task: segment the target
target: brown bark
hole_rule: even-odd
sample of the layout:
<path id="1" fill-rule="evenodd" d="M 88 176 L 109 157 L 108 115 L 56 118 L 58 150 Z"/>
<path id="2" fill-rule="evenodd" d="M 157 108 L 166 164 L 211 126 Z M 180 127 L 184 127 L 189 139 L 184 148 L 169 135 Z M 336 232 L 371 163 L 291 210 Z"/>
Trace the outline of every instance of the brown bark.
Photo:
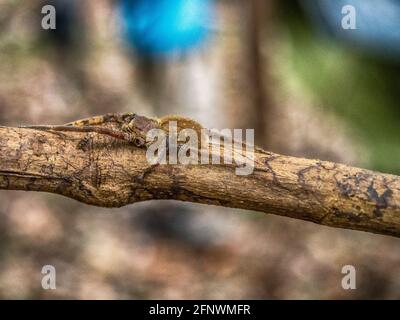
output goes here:
<path id="1" fill-rule="evenodd" d="M 137 148 L 123 141 L 117 141 L 110 137 L 93 133 L 47 132 L 16 128 L 0 127 L 0 189 L 50 192 L 66 196 L 88 204 L 105 207 L 119 207 L 141 201 L 156 199 L 171 199 L 253 210 L 305 220 L 328 226 L 360 230 L 400 237 L 400 177 L 347 166 L 335 163 L 284 156 L 260 150 L 255 153 L 256 165 L 253 175 L 245 176 L 236 176 L 233 165 L 162 165 L 150 167 L 145 156 L 145 150 Z"/>

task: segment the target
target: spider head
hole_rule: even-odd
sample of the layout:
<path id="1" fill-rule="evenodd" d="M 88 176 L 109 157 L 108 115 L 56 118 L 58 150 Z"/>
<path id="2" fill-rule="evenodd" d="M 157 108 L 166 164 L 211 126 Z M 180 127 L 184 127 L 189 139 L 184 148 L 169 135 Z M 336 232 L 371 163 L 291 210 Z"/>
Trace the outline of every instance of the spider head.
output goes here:
<path id="1" fill-rule="evenodd" d="M 130 141 L 138 147 L 142 147 L 146 145 L 147 137 L 148 132 L 153 129 L 159 128 L 159 124 L 156 120 L 135 114 L 133 114 L 130 118 L 126 120 L 125 124 L 122 126 L 122 130 L 129 134 L 130 138 Z"/>

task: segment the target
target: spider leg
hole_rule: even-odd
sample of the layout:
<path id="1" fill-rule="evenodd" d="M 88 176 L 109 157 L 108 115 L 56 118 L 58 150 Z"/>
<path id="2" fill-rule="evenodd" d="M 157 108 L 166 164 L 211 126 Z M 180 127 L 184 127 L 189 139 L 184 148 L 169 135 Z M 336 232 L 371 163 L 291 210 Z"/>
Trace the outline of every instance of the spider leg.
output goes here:
<path id="1" fill-rule="evenodd" d="M 79 120 L 65 124 L 65 126 L 74 126 L 78 127 L 89 126 L 101 126 L 107 123 L 114 123 L 121 124 L 125 123 L 125 119 L 126 119 L 133 116 L 133 113 L 124 113 L 120 114 L 116 113 L 109 113 L 109 114 L 91 117 Z"/>
<path id="2" fill-rule="evenodd" d="M 83 132 L 88 133 L 92 132 L 107 135 L 120 140 L 124 140 L 129 142 L 131 141 L 130 137 L 127 133 L 109 128 L 98 126 L 68 126 L 62 125 L 64 126 L 42 125 L 38 125 L 36 126 L 20 126 L 20 128 L 24 128 L 28 129 L 44 131 L 70 132 Z"/>

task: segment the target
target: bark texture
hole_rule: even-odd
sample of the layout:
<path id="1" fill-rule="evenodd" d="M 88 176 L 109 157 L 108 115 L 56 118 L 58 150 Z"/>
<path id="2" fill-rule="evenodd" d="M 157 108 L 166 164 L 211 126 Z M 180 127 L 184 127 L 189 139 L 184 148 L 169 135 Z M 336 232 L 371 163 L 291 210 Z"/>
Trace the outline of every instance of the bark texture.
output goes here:
<path id="1" fill-rule="evenodd" d="M 400 177 L 323 161 L 290 157 L 259 150 L 255 154 L 256 166 L 253 174 L 248 176 L 236 176 L 234 167 L 230 165 L 162 165 L 150 167 L 146 159 L 144 150 L 106 136 L 93 133 L 53 132 L 44 132 L 19 128 L 0 127 L 0 189 L 50 192 L 66 196 L 91 205 L 106 207 L 119 207 L 141 201 L 156 199 L 170 199 L 253 210 L 305 220 L 328 226 L 353 229 L 400 237 Z"/>

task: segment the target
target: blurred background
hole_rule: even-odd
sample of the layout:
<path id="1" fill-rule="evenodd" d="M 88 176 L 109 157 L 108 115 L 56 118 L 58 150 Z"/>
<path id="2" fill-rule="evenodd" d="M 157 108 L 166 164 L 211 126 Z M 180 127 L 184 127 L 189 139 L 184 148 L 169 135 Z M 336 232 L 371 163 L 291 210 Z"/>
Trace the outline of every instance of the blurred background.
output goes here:
<path id="1" fill-rule="evenodd" d="M 208 128 L 255 128 L 257 144 L 271 151 L 288 155 L 329 160 L 400 175 L 400 32 L 400 0 L 279 0 L 51 0 L 0 0 L 0 125 L 41 124 L 60 124 L 81 118 L 111 112 L 134 112 L 149 116 L 179 114 L 195 118 Z M 27 192 L 0 191 L 0 298 L 155 299 L 316 299 L 400 298 L 400 239 L 354 231 L 335 229 L 275 216 L 241 210 L 169 201 L 141 203 L 118 209 L 105 209 L 88 206 L 60 196 Z M 357 269 L 357 289 L 346 291 L 341 288 L 342 267 L 349 264 Z M 57 290 L 43 290 L 41 286 L 43 265 L 55 265 L 57 272 Z M 57 9 L 56 30 L 44 30 L 41 26 L 42 6 L 52 4 Z M 342 30 L 343 6 L 351 4 L 355 9 L 357 29 Z"/>

